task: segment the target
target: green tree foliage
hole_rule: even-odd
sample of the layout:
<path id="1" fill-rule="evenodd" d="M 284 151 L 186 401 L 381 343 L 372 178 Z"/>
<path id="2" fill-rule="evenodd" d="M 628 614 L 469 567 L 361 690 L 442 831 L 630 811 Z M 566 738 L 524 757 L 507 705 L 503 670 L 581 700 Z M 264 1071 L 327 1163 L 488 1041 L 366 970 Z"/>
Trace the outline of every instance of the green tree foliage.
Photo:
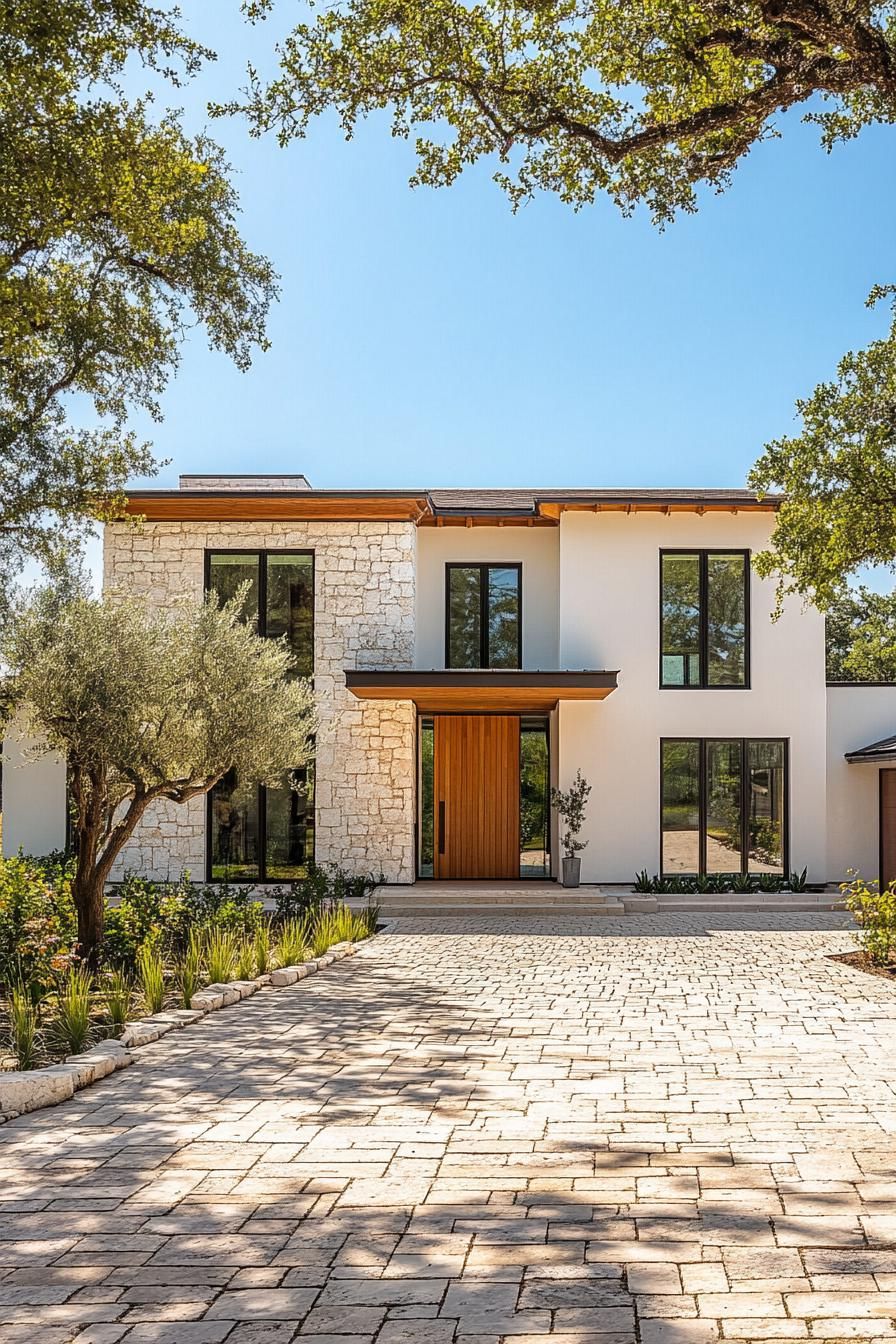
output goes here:
<path id="1" fill-rule="evenodd" d="M 497 179 L 517 203 L 539 188 L 553 191 L 576 207 L 592 202 L 599 192 L 608 192 L 625 211 L 645 200 L 660 223 L 695 205 L 697 182 L 724 188 L 736 163 L 755 143 L 772 135 L 775 115 L 820 93 L 827 105 L 811 112 L 827 145 L 853 135 L 870 123 L 892 120 L 896 106 L 896 25 L 891 4 L 844 0 L 479 0 L 426 0 L 341 0 L 295 28 L 280 49 L 280 76 L 267 86 L 252 72 L 246 108 L 256 131 L 275 129 L 284 142 L 304 134 L 312 116 L 334 108 L 347 134 L 373 110 L 390 110 L 394 135 L 418 133 L 416 183 L 451 184 L 466 166 L 481 158 L 497 160 Z M 248 0 L 244 7 L 252 19 L 269 13 L 273 0 Z M 448 135 L 433 134 L 432 124 L 448 128 Z"/>
<path id="2" fill-rule="evenodd" d="M 247 249 L 236 227 L 237 200 L 221 148 L 205 136 L 189 137 L 173 111 L 154 118 L 150 97 L 127 102 L 117 84 L 128 59 L 143 63 L 149 77 L 178 83 L 211 55 L 179 32 L 176 17 L 141 0 L 14 0 L 2 6 L 0 26 L 0 562 L 8 576 L 28 556 L 54 564 L 90 525 L 118 510 L 126 477 L 154 471 L 150 450 L 124 428 L 129 409 L 141 408 L 159 419 L 158 398 L 177 363 L 179 344 L 189 324 L 204 323 L 211 344 L 245 368 L 254 345 L 265 345 L 264 322 L 276 283 L 270 264 Z M 75 396 L 82 423 L 77 425 L 69 414 Z"/>
<path id="3" fill-rule="evenodd" d="M 896 592 L 880 593 L 862 587 L 843 594 L 828 606 L 826 621 L 827 653 L 827 678 L 832 681 L 896 681 Z"/>
<path id="4" fill-rule="evenodd" d="M 103 936 L 104 890 L 115 860 L 149 806 L 162 800 L 181 803 L 208 792 L 230 768 L 247 781 L 280 788 L 286 772 L 310 759 L 315 721 L 311 684 L 293 673 L 293 658 L 284 641 L 259 637 L 242 618 L 245 593 L 221 607 L 213 596 L 203 605 L 183 600 L 169 611 L 157 611 L 138 599 L 61 597 L 49 587 L 30 598 L 7 626 L 0 653 L 9 669 L 21 730 L 40 739 L 39 751 L 57 751 L 67 758 L 77 852 L 72 890 L 82 948 L 93 953 Z"/>
<path id="5" fill-rule="evenodd" d="M 412 183 L 450 185 L 467 166 L 486 159 L 515 206 L 539 190 L 554 192 L 576 209 L 607 193 L 626 214 L 644 202 L 659 225 L 696 206 L 699 185 L 724 191 L 738 162 L 755 144 L 776 136 L 779 114 L 804 105 L 826 148 L 896 118 L 896 11 L 891 3 L 868 0 L 478 0 L 338 0 L 295 28 L 280 48 L 280 73 L 268 85 L 252 70 L 245 99 L 223 110 L 244 110 L 255 134 L 274 130 L 283 144 L 305 134 L 312 117 L 335 110 L 347 137 L 371 112 L 389 111 L 395 136 L 416 138 L 417 164 Z M 771 444 L 752 474 L 754 488 L 789 492 L 763 570 L 778 573 L 781 586 L 830 602 L 847 572 L 863 561 L 896 558 L 896 462 L 893 454 L 896 327 L 885 340 L 844 359 L 836 381 L 822 385 L 799 408 L 805 421 L 800 435 Z M 250 19 L 268 14 L 272 0 L 245 0 Z"/>
<path id="6" fill-rule="evenodd" d="M 837 602 L 848 576 L 864 565 L 896 566 L 896 322 L 886 336 L 860 351 L 848 353 L 840 362 L 836 379 L 819 385 L 809 397 L 796 403 L 802 419 L 801 433 L 769 443 L 750 474 L 750 484 L 762 493 L 782 489 L 786 496 L 778 512 L 772 549 L 755 556 L 756 567 L 762 575 L 779 574 L 779 593 L 793 591 L 812 598 L 824 610 Z"/>

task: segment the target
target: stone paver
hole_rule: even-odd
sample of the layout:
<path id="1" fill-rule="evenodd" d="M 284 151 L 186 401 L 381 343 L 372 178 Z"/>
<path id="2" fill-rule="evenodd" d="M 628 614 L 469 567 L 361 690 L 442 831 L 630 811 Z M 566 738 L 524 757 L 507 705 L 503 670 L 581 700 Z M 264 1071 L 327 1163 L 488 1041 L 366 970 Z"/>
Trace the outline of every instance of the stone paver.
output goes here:
<path id="1" fill-rule="evenodd" d="M 423 1344 L 530 1344 L 550 1333 L 557 1344 L 724 1344 L 730 1341 L 896 1340 L 896 986 L 827 959 L 852 945 L 843 915 L 704 915 L 582 920 L 403 921 L 348 961 L 292 988 L 259 995 L 139 1051 L 137 1063 L 60 1106 L 0 1126 L 0 1343 L 83 1344 Z"/>

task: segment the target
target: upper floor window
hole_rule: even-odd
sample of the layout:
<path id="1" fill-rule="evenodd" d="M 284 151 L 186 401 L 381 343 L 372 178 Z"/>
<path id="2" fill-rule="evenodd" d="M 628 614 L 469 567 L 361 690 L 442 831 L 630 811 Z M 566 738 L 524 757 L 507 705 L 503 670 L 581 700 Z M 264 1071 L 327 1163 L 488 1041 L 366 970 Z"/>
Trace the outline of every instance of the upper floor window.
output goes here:
<path id="1" fill-rule="evenodd" d="M 451 564 L 446 566 L 446 666 L 450 668 L 520 668 L 522 659 L 521 630 L 521 564 Z"/>
<path id="2" fill-rule="evenodd" d="M 305 552 L 256 552 L 216 551 L 207 553 L 206 589 L 217 593 L 223 603 L 233 596 L 242 584 L 249 583 L 246 615 L 262 636 L 285 637 L 293 653 L 298 674 L 311 677 L 314 667 L 313 636 L 313 554 Z"/>
<path id="3" fill-rule="evenodd" d="M 745 551 L 699 551 L 661 551 L 661 635 L 660 686 L 666 688 L 748 687 L 749 683 L 749 553 Z"/>

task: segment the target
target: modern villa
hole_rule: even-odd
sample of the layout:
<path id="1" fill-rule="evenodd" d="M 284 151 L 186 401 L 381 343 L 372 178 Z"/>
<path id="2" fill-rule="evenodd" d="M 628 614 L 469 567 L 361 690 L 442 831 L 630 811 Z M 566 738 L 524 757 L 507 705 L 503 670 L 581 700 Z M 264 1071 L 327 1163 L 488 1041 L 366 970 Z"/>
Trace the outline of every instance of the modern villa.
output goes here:
<path id="1" fill-rule="evenodd" d="M 768 546 L 778 502 L 741 490 L 317 490 L 301 476 L 184 476 L 178 489 L 133 491 L 129 519 L 106 526 L 104 584 L 167 605 L 182 593 L 230 595 L 247 580 L 260 634 L 286 638 L 318 693 L 322 722 L 313 765 L 296 772 L 286 788 L 264 790 L 226 776 L 207 799 L 158 806 L 131 841 L 120 867 L 151 876 L 276 883 L 301 875 L 310 857 L 384 875 L 392 883 L 550 878 L 559 872 L 559 836 L 549 808 L 550 785 L 567 786 L 579 770 L 592 786 L 584 829 L 583 882 L 630 883 L 636 870 L 672 874 L 786 873 L 807 866 L 811 882 L 841 881 L 849 868 L 890 881 L 896 869 L 896 686 L 825 684 L 824 618 L 794 598 L 774 621 L 775 590 L 751 570 L 751 554 Z M 59 758 L 30 759 L 13 731 L 5 744 L 3 852 L 61 849 L 66 836 L 66 769 Z"/>

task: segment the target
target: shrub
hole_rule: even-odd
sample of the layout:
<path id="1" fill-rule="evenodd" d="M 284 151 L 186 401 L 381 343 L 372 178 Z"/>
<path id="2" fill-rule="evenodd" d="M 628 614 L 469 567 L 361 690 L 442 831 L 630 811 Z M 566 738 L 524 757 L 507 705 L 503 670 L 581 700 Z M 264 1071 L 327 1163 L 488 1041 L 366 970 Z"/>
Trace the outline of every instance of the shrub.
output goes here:
<path id="1" fill-rule="evenodd" d="M 306 877 L 293 882 L 288 887 L 275 889 L 274 896 L 278 917 L 282 919 L 313 915 L 329 906 L 340 906 L 350 899 L 359 901 L 369 897 L 377 887 L 385 882 L 385 876 L 381 872 L 378 877 L 370 873 L 362 875 L 351 873 L 334 863 L 317 865 L 312 859 L 307 866 Z"/>
<path id="2" fill-rule="evenodd" d="M 56 1010 L 51 1029 L 51 1034 L 54 1044 L 66 1054 L 76 1054 L 84 1050 L 93 1036 L 90 1017 L 91 975 L 85 966 L 71 966 L 61 980 L 56 997 Z"/>
<path id="3" fill-rule="evenodd" d="M 278 917 L 283 921 L 316 913 L 332 898 L 334 883 L 330 866 L 317 864 L 312 860 L 308 861 L 306 877 L 293 882 L 287 888 L 279 888 L 275 891 L 274 896 Z"/>
<path id="4" fill-rule="evenodd" d="M 652 890 L 652 880 L 646 869 L 642 869 L 635 877 L 633 885 L 633 891 L 640 893 L 650 893 Z"/>
<path id="5" fill-rule="evenodd" d="M 233 933 L 228 928 L 213 927 L 208 934 L 205 946 L 205 961 L 210 981 L 216 984 L 225 983 L 233 978 L 236 947 Z"/>
<path id="6" fill-rule="evenodd" d="M 877 880 L 869 884 L 864 881 L 859 874 L 855 874 L 850 882 L 842 884 L 840 889 L 844 894 L 846 907 L 853 915 L 861 931 L 859 936 L 861 944 L 872 962 L 879 964 L 888 965 L 896 961 L 896 881 L 881 891 Z"/>
<path id="7" fill-rule="evenodd" d="M 753 878 L 747 873 L 738 873 L 733 876 L 731 884 L 731 890 L 736 893 L 743 894 L 752 894 L 753 890 Z"/>
<path id="8" fill-rule="evenodd" d="M 162 960 L 157 948 L 148 940 L 139 949 L 136 956 L 137 972 L 142 993 L 146 1003 L 148 1012 L 152 1014 L 160 1012 L 164 1004 L 165 990 L 164 969 Z"/>
<path id="9" fill-rule="evenodd" d="M 236 972 L 238 980 L 248 980 L 253 977 L 255 962 L 255 950 L 254 941 L 244 936 L 238 946 L 236 956 Z"/>
<path id="10" fill-rule="evenodd" d="M 335 911 L 325 911 L 320 914 L 314 922 L 310 931 L 310 949 L 313 957 L 322 956 L 332 944 L 339 940 L 335 933 L 336 923 L 338 917 Z"/>
<path id="11" fill-rule="evenodd" d="M 265 975 L 271 968 L 272 961 L 271 932 L 269 921 L 265 918 L 260 923 L 254 934 L 254 969 L 257 976 Z"/>
<path id="12" fill-rule="evenodd" d="M 57 855 L 39 860 L 20 856 L 0 860 L 0 981 L 7 984 L 22 983 L 37 1000 L 49 988 L 57 974 L 71 965 L 77 938 L 77 923 L 71 895 L 71 864 Z"/>
<path id="13" fill-rule="evenodd" d="M 119 968 L 108 973 L 105 997 L 108 1016 L 113 1027 L 120 1028 L 127 1022 L 130 1015 L 133 998 L 133 983 L 127 974 Z"/>
<path id="14" fill-rule="evenodd" d="M 792 892 L 805 892 L 808 886 L 807 873 L 807 866 L 800 872 L 791 872 L 789 879 L 789 887 Z"/>
<path id="15" fill-rule="evenodd" d="M 10 1022 L 10 1044 L 16 1058 L 19 1069 L 26 1070 L 34 1068 L 38 1054 L 40 1037 L 37 1020 L 37 1011 L 29 988 L 20 983 L 12 988 L 8 1006 Z"/>
<path id="16" fill-rule="evenodd" d="M 380 911 L 380 905 L 367 905 L 367 907 L 353 915 L 353 930 L 350 936 L 352 941 L 359 941 L 371 936 L 376 930 L 379 921 Z"/>
<path id="17" fill-rule="evenodd" d="M 224 883 L 217 886 L 193 884 L 187 872 L 178 883 L 160 883 L 132 874 L 126 875 L 118 890 L 118 904 L 107 911 L 103 950 L 106 961 L 134 969 L 139 949 L 149 941 L 168 957 L 179 959 L 186 955 L 192 930 L 216 927 L 239 936 L 252 937 L 262 918 L 262 908 L 249 889 Z"/>
<path id="18" fill-rule="evenodd" d="M 198 992 L 202 985 L 203 949 L 198 931 L 192 930 L 187 947 L 178 968 L 177 976 L 182 1007 L 189 1009 L 194 995 Z"/>
<path id="19" fill-rule="evenodd" d="M 309 939 L 310 920 L 307 915 L 303 917 L 294 917 L 284 920 L 279 931 L 278 957 L 282 966 L 288 966 L 298 964 L 304 959 Z"/>
<path id="20" fill-rule="evenodd" d="M 237 935 L 253 936 L 263 917 L 262 905 L 254 896 L 250 887 L 225 883 L 213 885 L 188 886 L 186 897 L 186 913 L 189 926 L 216 927 L 228 930 Z"/>
<path id="21" fill-rule="evenodd" d="M 118 889 L 118 905 L 107 910 L 103 946 L 104 957 L 110 963 L 132 971 L 137 967 L 139 951 L 148 944 L 172 953 L 185 945 L 191 920 L 189 908 L 190 884 L 188 874 L 179 884 L 161 883 L 128 872 Z"/>

